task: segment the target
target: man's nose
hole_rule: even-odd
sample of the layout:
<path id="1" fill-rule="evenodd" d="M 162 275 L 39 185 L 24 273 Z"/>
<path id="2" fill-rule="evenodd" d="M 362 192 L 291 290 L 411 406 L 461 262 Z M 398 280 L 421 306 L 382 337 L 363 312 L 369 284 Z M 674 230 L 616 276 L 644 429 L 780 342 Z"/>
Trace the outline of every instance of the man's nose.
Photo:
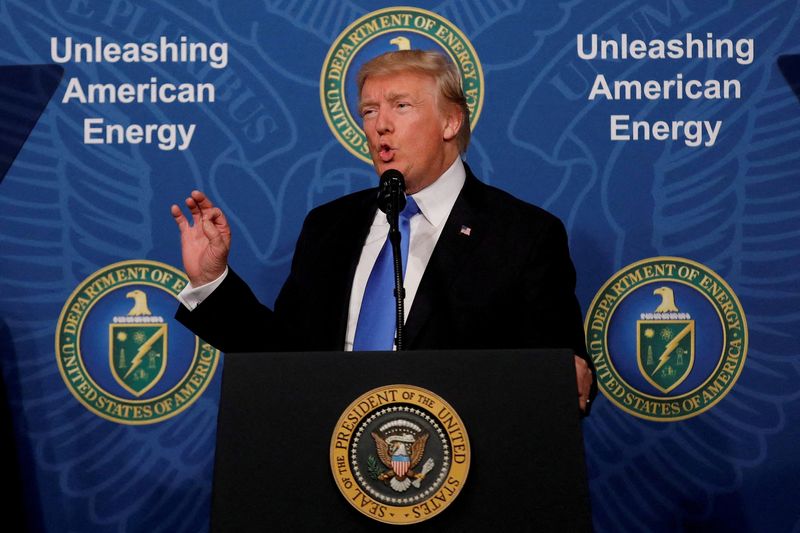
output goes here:
<path id="1" fill-rule="evenodd" d="M 375 123 L 375 127 L 377 132 L 382 135 L 389 132 L 393 131 L 393 125 L 388 113 L 384 111 L 378 111 Z"/>

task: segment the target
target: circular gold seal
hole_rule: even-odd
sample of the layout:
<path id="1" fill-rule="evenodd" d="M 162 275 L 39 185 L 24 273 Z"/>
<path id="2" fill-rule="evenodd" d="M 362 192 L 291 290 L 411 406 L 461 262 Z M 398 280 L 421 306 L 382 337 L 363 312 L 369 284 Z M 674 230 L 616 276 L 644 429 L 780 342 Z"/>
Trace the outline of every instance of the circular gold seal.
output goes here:
<path id="1" fill-rule="evenodd" d="M 485 91 L 483 70 L 476 51 L 467 36 L 451 21 L 433 12 L 415 7 L 395 6 L 376 10 L 366 14 L 347 26 L 334 40 L 323 63 L 320 79 L 320 100 L 324 116 L 334 136 L 348 151 L 366 163 L 371 164 L 366 136 L 357 117 L 358 91 L 356 80 L 358 70 L 367 61 L 385 52 L 411 49 L 434 50 L 444 54 L 458 67 L 469 110 L 470 127 L 474 131 L 482 110 Z"/>
<path id="2" fill-rule="evenodd" d="M 411 385 L 386 385 L 365 393 L 350 404 L 339 419 L 333 432 L 330 457 L 332 473 L 339 489 L 350 504 L 369 518 L 389 524 L 411 524 L 429 519 L 447 508 L 463 488 L 470 465 L 470 446 L 465 427 L 454 409 L 436 393 Z"/>
<path id="3" fill-rule="evenodd" d="M 585 322 L 586 340 L 595 366 L 599 389 L 617 407 L 637 417 L 657 422 L 674 422 L 694 417 L 712 408 L 732 390 L 744 367 L 748 346 L 748 328 L 744 310 L 733 290 L 721 276 L 703 264 L 681 257 L 657 256 L 634 262 L 615 273 L 598 291 L 587 313 Z"/>
<path id="4" fill-rule="evenodd" d="M 129 260 L 108 265 L 93 273 L 80 283 L 65 302 L 56 327 L 55 352 L 59 370 L 65 384 L 74 397 L 90 411 L 107 420 L 125 425 L 145 425 L 164 421 L 184 411 L 202 395 L 213 378 L 221 353 L 191 333 L 173 318 L 178 295 L 188 282 L 185 274 L 168 264 L 146 260 Z"/>

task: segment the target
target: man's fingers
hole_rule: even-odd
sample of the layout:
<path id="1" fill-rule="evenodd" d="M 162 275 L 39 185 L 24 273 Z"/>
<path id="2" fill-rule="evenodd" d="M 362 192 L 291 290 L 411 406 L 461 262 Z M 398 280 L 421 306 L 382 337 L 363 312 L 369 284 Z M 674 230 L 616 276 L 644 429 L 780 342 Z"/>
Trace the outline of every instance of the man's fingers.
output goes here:
<path id="1" fill-rule="evenodd" d="M 213 208 L 212 210 L 203 212 L 203 218 L 202 222 L 204 231 L 210 242 L 223 247 L 227 249 L 229 245 L 229 233 L 226 219 L 220 208 Z"/>
<path id="2" fill-rule="evenodd" d="M 193 220 L 193 224 L 196 225 L 201 224 L 203 215 L 200 205 L 196 202 L 194 198 L 190 196 L 185 201 L 186 204 L 191 214 Z"/>
<path id="3" fill-rule="evenodd" d="M 185 201 L 187 206 L 191 212 L 194 224 L 202 223 L 203 218 L 208 217 L 212 211 L 216 209 L 213 203 L 202 191 L 194 190 L 189 197 Z M 227 225 L 227 222 L 223 216 L 222 222 Z"/>
<path id="4" fill-rule="evenodd" d="M 226 218 L 220 209 L 216 207 L 201 191 L 195 190 L 186 198 L 185 203 L 191 214 L 193 226 L 202 228 L 208 240 L 220 244 L 226 248 L 229 246 L 230 234 L 228 223 Z M 171 213 L 182 232 L 190 227 L 188 219 L 184 215 L 182 211 L 177 205 L 172 205 Z"/>
<path id="5" fill-rule="evenodd" d="M 582 358 L 576 355 L 575 356 L 576 377 L 577 385 L 577 389 L 579 397 L 579 407 L 583 412 L 586 409 L 591 389 L 593 378 L 592 373 L 588 366 L 587 362 Z"/>
<path id="6" fill-rule="evenodd" d="M 228 225 L 226 218 L 223 212 L 218 208 L 214 208 L 209 211 L 204 211 L 204 213 L 208 213 L 208 218 L 216 227 L 221 229 L 227 227 Z"/>
<path id="7" fill-rule="evenodd" d="M 185 231 L 188 228 L 189 224 L 187 219 L 181 210 L 177 205 L 173 204 L 171 207 L 171 213 L 173 217 L 181 232 Z"/>
<path id="8" fill-rule="evenodd" d="M 209 212 L 203 212 L 203 226 L 207 236 L 211 239 L 217 238 L 220 234 L 220 230 L 216 222 L 219 217 L 218 208 Z"/>
<path id="9" fill-rule="evenodd" d="M 213 203 L 203 192 L 198 190 L 191 191 L 191 197 L 192 199 L 200 209 L 205 211 L 213 209 L 215 207 Z"/>

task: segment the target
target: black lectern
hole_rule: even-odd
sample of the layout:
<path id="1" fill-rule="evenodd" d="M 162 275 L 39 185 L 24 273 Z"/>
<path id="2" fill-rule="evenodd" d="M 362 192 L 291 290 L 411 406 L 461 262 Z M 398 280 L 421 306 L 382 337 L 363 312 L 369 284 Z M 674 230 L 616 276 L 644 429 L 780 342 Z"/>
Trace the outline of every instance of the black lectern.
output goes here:
<path id="1" fill-rule="evenodd" d="M 471 447 L 470 469 L 462 491 L 447 509 L 427 521 L 402 527 L 414 530 L 437 531 L 591 531 L 591 522 L 584 456 L 577 401 L 573 355 L 568 351 L 522 350 L 234 354 L 225 355 L 221 402 L 218 424 L 211 521 L 212 531 L 369 531 L 399 527 L 379 523 L 359 513 L 340 493 L 330 469 L 330 443 L 338 418 L 355 399 L 371 389 L 392 384 L 410 384 L 435 392 L 458 412 L 467 431 Z"/>

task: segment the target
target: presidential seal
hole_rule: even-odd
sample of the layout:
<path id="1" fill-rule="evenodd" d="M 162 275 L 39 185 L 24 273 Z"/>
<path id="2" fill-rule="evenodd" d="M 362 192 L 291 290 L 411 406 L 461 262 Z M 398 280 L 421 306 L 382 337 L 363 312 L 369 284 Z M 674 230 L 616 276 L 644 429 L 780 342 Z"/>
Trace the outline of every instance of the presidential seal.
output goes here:
<path id="1" fill-rule="evenodd" d="M 70 392 L 88 409 L 99 416 L 114 422 L 134 425 L 155 423 L 172 417 L 189 407 L 203 393 L 214 374 L 219 358 L 219 352 L 171 320 L 178 294 L 188 282 L 183 273 L 168 265 L 152 261 L 135 260 L 112 264 L 92 274 L 78 286 L 65 303 L 57 325 L 55 344 L 56 357 L 61 375 Z"/>
<path id="2" fill-rule="evenodd" d="M 481 112 L 484 98 L 484 82 L 482 68 L 473 46 L 463 33 L 450 21 L 432 12 L 412 7 L 391 7 L 368 13 L 351 24 L 335 39 L 324 61 L 320 79 L 320 96 L 323 113 L 333 134 L 345 148 L 358 158 L 371 164 L 366 137 L 357 119 L 358 93 L 356 85 L 356 75 L 361 65 L 380 54 L 390 51 L 416 49 L 440 51 L 449 57 L 459 70 L 470 113 L 470 126 L 474 130 Z"/>
<path id="3" fill-rule="evenodd" d="M 443 511 L 462 490 L 470 465 L 470 445 L 464 425 L 452 407 L 440 397 L 425 389 L 409 385 L 389 385 L 369 391 L 350 404 L 337 422 L 332 438 L 330 459 L 332 472 L 338 487 L 348 502 L 365 515 L 377 521 L 393 524 L 409 524 L 424 521 Z"/>
<path id="4" fill-rule="evenodd" d="M 714 406 L 732 389 L 743 368 L 747 352 L 748 334 L 745 315 L 737 297 L 726 281 L 706 266 L 687 259 L 674 257 L 655 257 L 631 264 L 613 275 L 597 293 L 588 311 L 585 324 L 586 338 L 596 369 L 599 388 L 609 400 L 623 410 L 640 418 L 657 421 L 677 421 L 699 415 Z"/>

